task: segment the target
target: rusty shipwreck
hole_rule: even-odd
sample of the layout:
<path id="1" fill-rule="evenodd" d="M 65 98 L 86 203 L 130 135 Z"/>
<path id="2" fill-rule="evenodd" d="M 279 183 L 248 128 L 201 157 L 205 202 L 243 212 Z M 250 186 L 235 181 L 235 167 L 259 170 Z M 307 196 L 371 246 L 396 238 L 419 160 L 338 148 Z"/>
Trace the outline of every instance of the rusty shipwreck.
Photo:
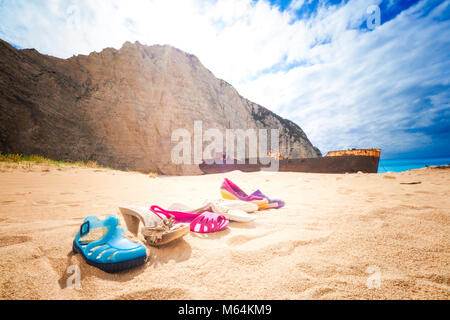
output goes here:
<path id="1" fill-rule="evenodd" d="M 366 173 L 377 173 L 380 157 L 381 149 L 350 149 L 352 150 L 330 151 L 323 157 L 291 159 L 284 159 L 278 155 L 269 154 L 269 157 L 278 157 L 279 165 L 278 171 L 291 172 L 328 173 L 356 173 L 360 171 Z M 233 159 L 232 163 L 227 162 L 224 156 L 222 163 L 203 162 L 198 166 L 204 174 L 221 173 L 237 170 L 248 172 L 260 171 L 262 169 L 267 169 L 271 166 L 262 164 L 256 159 L 246 159 L 240 163 L 237 159 Z"/>

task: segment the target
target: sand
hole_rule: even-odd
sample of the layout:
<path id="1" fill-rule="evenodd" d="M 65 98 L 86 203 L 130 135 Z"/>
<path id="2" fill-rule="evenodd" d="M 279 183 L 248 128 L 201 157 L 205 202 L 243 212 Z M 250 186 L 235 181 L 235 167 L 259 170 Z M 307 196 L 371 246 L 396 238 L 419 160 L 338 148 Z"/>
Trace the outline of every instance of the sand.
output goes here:
<path id="1" fill-rule="evenodd" d="M 450 295 L 450 217 L 450 170 L 428 168 L 400 173 L 364 174 L 250 173 L 235 172 L 214 175 L 152 178 L 144 174 L 92 168 L 65 168 L 35 166 L 26 168 L 2 168 L 0 174 L 0 299 L 449 299 Z M 218 198 L 220 182 L 226 176 L 248 192 L 258 188 L 270 196 L 283 198 L 287 203 L 283 209 L 261 211 L 254 222 L 245 224 L 232 222 L 227 230 L 209 234 L 190 233 L 182 239 L 161 248 L 149 247 L 150 259 L 144 266 L 119 274 L 108 274 L 86 264 L 80 256 L 71 253 L 73 238 L 85 216 L 116 214 L 121 219 L 117 206 L 131 204 L 147 206 L 154 204 L 166 207 L 176 200 L 193 206 L 200 205 L 204 200 Z M 67 288 L 68 268 L 78 264 L 81 274 L 81 289 Z"/>

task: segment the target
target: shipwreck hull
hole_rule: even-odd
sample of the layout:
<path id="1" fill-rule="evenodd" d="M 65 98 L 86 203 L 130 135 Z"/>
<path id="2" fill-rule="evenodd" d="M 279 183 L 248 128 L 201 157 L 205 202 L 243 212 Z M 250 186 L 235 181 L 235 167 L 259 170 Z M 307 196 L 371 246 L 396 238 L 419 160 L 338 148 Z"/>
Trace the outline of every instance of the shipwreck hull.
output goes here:
<path id="1" fill-rule="evenodd" d="M 263 168 L 267 168 L 271 167 L 268 165 L 254 164 L 250 164 L 248 160 L 247 158 L 245 164 L 237 164 L 239 163 L 232 164 L 225 164 L 227 163 L 219 164 L 208 164 L 202 163 L 198 166 L 203 173 L 208 174 L 223 173 L 231 171 L 238 170 L 244 172 L 252 172 L 259 171 Z"/>
<path id="2" fill-rule="evenodd" d="M 356 173 L 360 171 L 366 173 L 377 173 L 379 161 L 379 157 L 371 156 L 329 156 L 331 157 L 310 158 L 286 160 L 281 160 L 280 163 L 279 171 L 303 172 L 320 173 Z"/>
<path id="3" fill-rule="evenodd" d="M 279 167 L 278 171 L 285 172 L 298 172 L 321 173 L 356 173 L 360 171 L 366 173 L 377 173 L 378 169 L 380 154 L 380 149 L 357 149 L 359 150 L 333 151 L 329 153 L 325 157 L 294 159 L 279 160 Z M 237 170 L 245 172 L 254 172 L 263 169 L 268 170 L 271 165 L 263 165 L 259 163 L 253 164 L 247 159 L 245 163 L 221 164 L 209 164 L 203 163 L 199 165 L 200 170 L 205 174 L 222 173 Z M 252 162 L 255 163 L 255 158 Z"/>

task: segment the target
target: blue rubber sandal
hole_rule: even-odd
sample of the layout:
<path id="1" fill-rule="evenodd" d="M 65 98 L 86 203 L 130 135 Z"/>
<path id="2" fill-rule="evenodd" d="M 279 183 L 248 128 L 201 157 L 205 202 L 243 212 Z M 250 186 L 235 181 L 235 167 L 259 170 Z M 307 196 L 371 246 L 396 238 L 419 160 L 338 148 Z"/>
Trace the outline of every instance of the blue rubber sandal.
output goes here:
<path id="1" fill-rule="evenodd" d="M 86 217 L 77 234 L 73 242 L 73 249 L 74 253 L 80 253 L 88 264 L 96 267 L 106 272 L 111 273 L 119 272 L 139 266 L 145 263 L 146 259 L 146 248 L 142 245 L 125 238 L 123 235 L 123 229 L 118 226 L 118 219 L 112 215 L 103 220 L 99 220 L 96 216 L 90 216 Z M 94 240 L 89 238 L 95 235 L 96 231 L 103 232 L 104 235 L 99 238 L 98 235 Z"/>

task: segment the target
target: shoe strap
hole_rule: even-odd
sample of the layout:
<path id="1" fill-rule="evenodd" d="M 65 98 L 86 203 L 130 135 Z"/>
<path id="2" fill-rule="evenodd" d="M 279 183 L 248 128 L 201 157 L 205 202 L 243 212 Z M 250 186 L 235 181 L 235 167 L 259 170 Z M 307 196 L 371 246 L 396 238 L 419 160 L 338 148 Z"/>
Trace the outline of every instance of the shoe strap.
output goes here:
<path id="1" fill-rule="evenodd" d="M 174 214 L 178 213 L 179 214 L 186 214 L 185 212 L 175 211 L 171 211 L 163 209 L 161 207 L 154 205 L 150 207 L 150 210 L 163 220 L 163 218 L 158 214 L 161 214 L 168 218 L 175 218 Z"/>
<path id="2" fill-rule="evenodd" d="M 117 230 L 118 223 L 118 219 L 113 215 L 109 215 L 106 219 L 102 220 L 95 216 L 90 216 L 86 217 L 82 225 L 81 226 L 79 231 L 76 236 L 77 241 L 85 235 L 89 234 L 90 231 L 99 228 L 107 227 L 107 231 L 105 235 L 101 238 L 97 240 L 90 242 L 85 249 L 89 250 L 94 247 L 103 244 L 110 239 Z"/>

